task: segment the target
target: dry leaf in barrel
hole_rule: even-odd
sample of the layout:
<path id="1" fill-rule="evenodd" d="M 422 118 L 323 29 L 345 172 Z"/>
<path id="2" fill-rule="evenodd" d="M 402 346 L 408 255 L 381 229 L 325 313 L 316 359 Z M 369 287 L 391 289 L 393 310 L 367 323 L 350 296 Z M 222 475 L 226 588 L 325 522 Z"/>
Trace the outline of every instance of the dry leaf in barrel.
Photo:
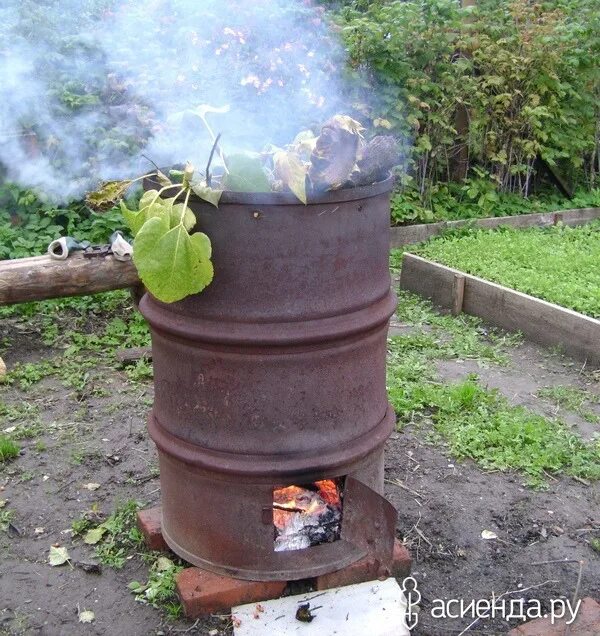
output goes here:
<path id="1" fill-rule="evenodd" d="M 279 150 L 274 154 L 273 159 L 276 178 L 281 180 L 295 195 L 302 203 L 307 204 L 307 199 L 306 186 L 307 166 L 296 154 L 290 151 Z"/>
<path id="2" fill-rule="evenodd" d="M 308 174 L 314 190 L 321 191 L 336 189 L 344 185 L 348 180 L 355 166 L 363 127 L 359 122 L 345 115 L 336 115 L 325 123 L 317 140 L 311 156 L 311 163 Z"/>
<path id="3" fill-rule="evenodd" d="M 289 148 L 303 160 L 308 162 L 316 144 L 317 138 L 311 130 L 304 130 L 297 134 Z"/>
<path id="4" fill-rule="evenodd" d="M 104 211 L 109 209 L 122 199 L 126 192 L 133 182 L 133 180 L 125 180 L 121 181 L 110 181 L 103 183 L 99 189 L 86 195 L 86 204 L 92 209 L 96 211 Z"/>

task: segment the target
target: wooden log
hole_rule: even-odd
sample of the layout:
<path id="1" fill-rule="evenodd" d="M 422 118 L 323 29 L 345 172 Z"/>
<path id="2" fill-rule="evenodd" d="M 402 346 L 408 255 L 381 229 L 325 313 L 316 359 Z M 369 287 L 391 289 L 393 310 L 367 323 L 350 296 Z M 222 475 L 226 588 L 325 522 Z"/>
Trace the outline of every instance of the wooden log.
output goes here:
<path id="1" fill-rule="evenodd" d="M 87 258 L 80 253 L 75 253 L 65 260 L 56 260 L 47 255 L 29 258 L 0 261 L 0 305 L 41 300 L 60 297 L 83 295 L 132 287 L 139 285 L 139 278 L 135 267 L 131 261 L 119 261 L 110 256 Z"/>
<path id="2" fill-rule="evenodd" d="M 451 311 L 455 305 L 455 276 L 464 276 L 464 294 L 462 308 L 464 312 L 481 318 L 492 325 L 511 331 L 520 331 L 530 340 L 546 346 L 560 346 L 565 352 L 594 366 L 600 366 L 600 321 L 574 311 L 434 262 L 409 253 L 405 253 L 401 273 L 400 287 L 431 299 L 435 304 Z"/>

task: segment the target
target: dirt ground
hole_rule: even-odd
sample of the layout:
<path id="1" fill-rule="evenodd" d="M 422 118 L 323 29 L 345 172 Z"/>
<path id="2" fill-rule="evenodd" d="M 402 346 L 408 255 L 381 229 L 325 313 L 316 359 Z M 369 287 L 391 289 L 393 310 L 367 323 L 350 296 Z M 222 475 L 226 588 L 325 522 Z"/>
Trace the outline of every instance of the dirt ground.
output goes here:
<path id="1" fill-rule="evenodd" d="M 36 417 L 43 426 L 36 436 L 20 441 L 22 455 L 0 468 L 0 498 L 15 515 L 0 536 L 0 634 L 113 634 L 127 636 L 185 633 L 191 634 L 228 633 L 228 621 L 217 617 L 197 622 L 166 618 L 165 613 L 136 601 L 126 585 L 147 579 L 148 566 L 135 552 L 129 555 L 122 570 L 104 566 L 100 574 L 85 571 L 75 563 L 94 561 L 94 547 L 71 535 L 71 524 L 90 509 L 108 515 L 121 502 L 134 499 L 150 507 L 160 501 L 156 451 L 145 430 L 145 417 L 152 400 L 152 381 L 132 381 L 125 371 L 114 370 L 100 353 L 83 387 L 69 388 L 51 376 L 23 391 L 15 385 L 0 387 L 0 401 L 10 405 L 29 404 L 39 408 Z M 567 477 L 550 478 L 547 490 L 533 490 L 523 485 L 523 477 L 515 473 L 486 473 L 469 461 L 458 462 L 441 447 L 427 442 L 424 428 L 410 425 L 393 435 L 386 448 L 386 493 L 399 510 L 398 534 L 414 556 L 413 573 L 423 598 L 417 635 L 426 636 L 460 634 L 473 619 L 435 619 L 429 614 L 435 599 L 486 599 L 510 591 L 546 583 L 524 594 L 526 598 L 539 598 L 546 609 L 550 598 L 573 595 L 579 570 L 578 563 L 535 565 L 540 562 L 562 560 L 583 561 L 583 572 L 579 595 L 600 598 L 600 555 L 590 547 L 590 538 L 600 536 L 600 489 L 597 483 L 590 484 Z M 512 350 L 510 365 L 502 367 L 458 360 L 438 362 L 440 376 L 452 382 L 476 371 L 482 382 L 499 389 L 512 401 L 553 416 L 556 408 L 534 396 L 539 387 L 556 384 L 568 385 L 598 392 L 597 382 L 580 365 L 527 343 Z M 43 344 L 35 327 L 24 329 L 17 319 L 9 318 L 0 324 L 0 340 L 6 343 L 3 356 L 10 370 L 17 362 L 42 360 L 57 353 Z M 481 620 L 467 634 L 504 634 L 514 625 L 498 620 Z M 73 566 L 50 567 L 47 561 L 51 544 L 68 547 Z M 589 438 L 599 428 L 576 415 L 560 413 Z M 96 619 L 88 625 L 78 622 L 78 612 L 92 609 Z M 497 533 L 498 540 L 481 539 L 483 529 Z M 0 416 L 0 432 L 14 424 Z M 84 488 L 87 483 L 100 484 L 96 491 Z"/>

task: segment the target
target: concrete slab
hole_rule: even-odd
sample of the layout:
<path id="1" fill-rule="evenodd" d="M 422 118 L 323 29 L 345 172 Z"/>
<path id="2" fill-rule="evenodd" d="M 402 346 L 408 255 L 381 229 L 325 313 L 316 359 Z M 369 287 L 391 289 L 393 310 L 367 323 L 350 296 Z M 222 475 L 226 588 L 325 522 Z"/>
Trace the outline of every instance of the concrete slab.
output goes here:
<path id="1" fill-rule="evenodd" d="M 324 591 L 286 597 L 256 604 L 252 603 L 231 608 L 234 619 L 234 636 L 336 636 L 411 636 L 405 625 L 406 599 L 396 579 L 389 578 L 384 581 L 371 581 Z M 300 604 L 310 602 L 310 609 L 322 606 L 314 611 L 315 618 L 310 622 L 302 622 L 296 619 L 296 612 Z"/>

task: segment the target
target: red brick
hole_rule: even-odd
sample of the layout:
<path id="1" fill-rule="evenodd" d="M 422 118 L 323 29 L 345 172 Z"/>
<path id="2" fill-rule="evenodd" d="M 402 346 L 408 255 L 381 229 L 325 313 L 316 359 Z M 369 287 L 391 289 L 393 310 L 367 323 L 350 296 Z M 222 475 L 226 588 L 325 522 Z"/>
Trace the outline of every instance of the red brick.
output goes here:
<path id="1" fill-rule="evenodd" d="M 137 516 L 137 523 L 138 527 L 144 536 L 145 543 L 148 549 L 158 551 L 166 551 L 169 549 L 163 537 L 161 529 L 161 507 L 147 509 L 138 511 Z"/>
<path id="2" fill-rule="evenodd" d="M 381 574 L 378 563 L 373 558 L 368 556 L 342 569 L 316 577 L 315 582 L 316 590 L 322 590 L 349 585 L 379 578 Z M 412 560 L 409 553 L 402 543 L 397 538 L 394 545 L 393 561 L 390 574 L 396 578 L 402 579 L 410 575 Z"/>
<path id="3" fill-rule="evenodd" d="M 570 636 L 598 636 L 600 633 L 600 605 L 590 597 L 582 600 L 576 619 L 571 625 Z M 529 622 L 511 630 L 508 636 L 564 636 L 567 623 L 563 620 L 558 620 L 552 625 L 550 617 Z"/>
<path id="4" fill-rule="evenodd" d="M 285 581 L 265 582 L 250 581 L 242 580 L 220 575 L 195 567 L 183 569 L 177 576 L 176 581 L 177 591 L 183 606 L 185 615 L 189 618 L 197 618 L 205 615 L 229 610 L 236 605 L 273 599 L 281 596 L 287 584 Z"/>

